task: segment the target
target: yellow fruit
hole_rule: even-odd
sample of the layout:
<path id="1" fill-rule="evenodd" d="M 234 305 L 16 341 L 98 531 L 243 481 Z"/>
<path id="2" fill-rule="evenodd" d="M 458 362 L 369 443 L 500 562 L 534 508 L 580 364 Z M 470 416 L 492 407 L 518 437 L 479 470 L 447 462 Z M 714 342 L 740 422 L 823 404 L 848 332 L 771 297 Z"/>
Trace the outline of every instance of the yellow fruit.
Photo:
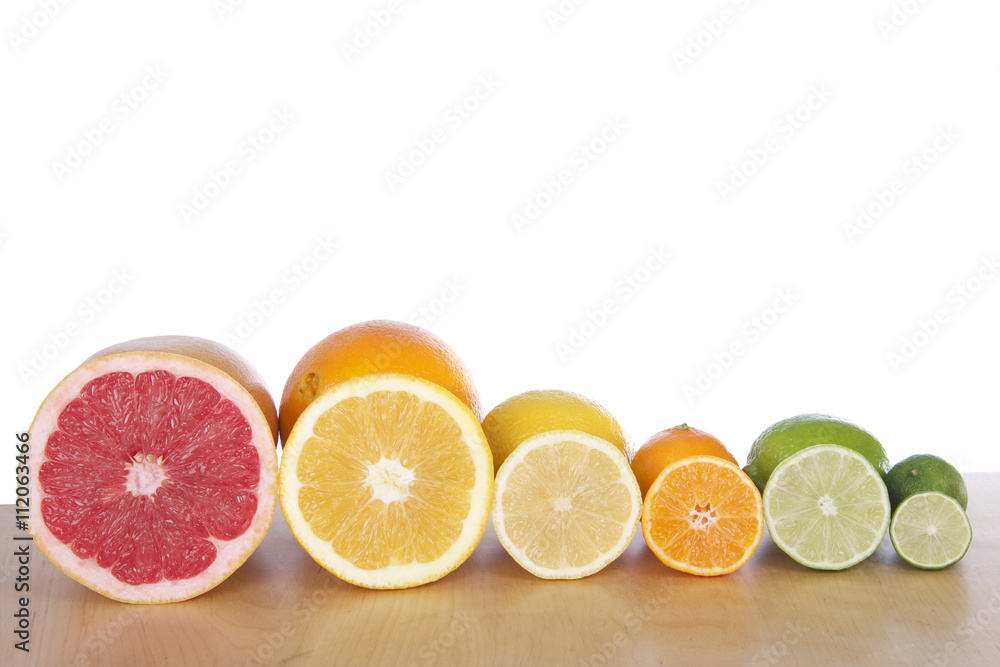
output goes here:
<path id="1" fill-rule="evenodd" d="M 444 388 L 425 380 L 402 374 L 376 374 L 344 381 L 318 394 L 301 414 L 284 445 L 279 478 L 279 495 L 283 512 L 297 540 L 318 563 L 344 581 L 370 588 L 406 588 L 437 580 L 460 565 L 473 551 L 485 531 L 493 493 L 493 468 L 489 448 L 477 418 L 467 406 Z"/>
<path id="2" fill-rule="evenodd" d="M 516 447 L 530 437 L 555 430 L 576 430 L 605 440 L 624 454 L 630 445 L 627 435 L 619 423 L 605 408 L 586 397 L 572 392 L 557 390 L 538 390 L 523 393 L 510 398 L 497 405 L 485 418 L 482 425 L 493 454 L 494 465 L 497 470 Z"/>
<path id="3" fill-rule="evenodd" d="M 470 373 L 461 359 L 445 342 L 432 333 L 414 325 L 387 320 L 373 320 L 352 325 L 337 331 L 318 342 L 306 352 L 289 375 L 282 394 L 279 410 L 280 431 L 282 442 L 286 440 L 300 414 L 313 398 L 326 388 L 354 377 L 380 373 L 401 373 L 419 377 L 444 387 L 468 406 L 478 419 L 482 420 L 482 410 L 479 397 Z"/>
<path id="4" fill-rule="evenodd" d="M 618 557 L 628 545 L 637 529 L 642 507 L 638 486 L 623 454 L 607 441 L 578 431 L 553 431 L 528 438 L 508 457 L 497 474 L 493 513 L 494 526 L 501 543 L 511 556 L 529 572 L 545 579 L 577 579 L 597 572 Z"/>

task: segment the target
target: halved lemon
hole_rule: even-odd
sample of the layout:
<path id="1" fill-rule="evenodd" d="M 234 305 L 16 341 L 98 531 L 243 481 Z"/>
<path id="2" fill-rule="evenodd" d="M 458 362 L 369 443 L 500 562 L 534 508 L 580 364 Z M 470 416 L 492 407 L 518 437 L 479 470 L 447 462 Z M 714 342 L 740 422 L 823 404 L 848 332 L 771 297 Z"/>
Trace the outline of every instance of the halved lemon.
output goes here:
<path id="1" fill-rule="evenodd" d="M 407 588 L 434 581 L 458 567 L 474 550 L 486 528 L 493 492 L 493 465 L 490 450 L 479 423 L 470 409 L 446 389 L 423 379 L 401 374 L 373 374 L 336 384 L 317 395 L 299 417 L 283 448 L 279 480 L 279 495 L 283 513 L 297 540 L 320 565 L 345 581 L 368 588 L 387 589 Z"/>
<path id="2" fill-rule="evenodd" d="M 501 544 L 520 565 L 536 576 L 547 579 L 577 579 L 595 573 L 617 558 L 626 548 L 637 530 L 642 504 L 639 487 L 623 453 L 608 441 L 574 430 L 544 432 L 525 440 L 506 459 L 497 474 L 493 513 L 494 526 Z"/>

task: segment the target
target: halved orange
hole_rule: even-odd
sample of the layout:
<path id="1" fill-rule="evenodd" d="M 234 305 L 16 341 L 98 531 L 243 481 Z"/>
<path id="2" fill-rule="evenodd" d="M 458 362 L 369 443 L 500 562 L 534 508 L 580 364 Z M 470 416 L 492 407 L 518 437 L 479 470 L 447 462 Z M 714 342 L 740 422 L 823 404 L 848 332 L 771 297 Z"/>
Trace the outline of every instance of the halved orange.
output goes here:
<path id="1" fill-rule="evenodd" d="M 284 445 L 279 476 L 279 495 L 284 515 L 296 539 L 317 562 L 341 579 L 364 587 L 385 589 L 406 588 L 436 580 L 459 566 L 473 551 L 485 531 L 493 494 L 493 464 L 490 450 L 477 418 L 469 407 L 445 389 L 426 380 L 402 374 L 373 374 L 339 383 L 319 393 L 302 412 Z"/>
<path id="2" fill-rule="evenodd" d="M 693 456 L 672 463 L 661 472 L 650 487 L 644 501 L 642 518 L 643 534 L 648 546 L 663 563 L 674 569 L 701 576 L 712 576 L 730 573 L 741 567 L 754 553 L 763 535 L 764 521 L 761 497 L 752 480 L 736 465 L 714 456 Z"/>

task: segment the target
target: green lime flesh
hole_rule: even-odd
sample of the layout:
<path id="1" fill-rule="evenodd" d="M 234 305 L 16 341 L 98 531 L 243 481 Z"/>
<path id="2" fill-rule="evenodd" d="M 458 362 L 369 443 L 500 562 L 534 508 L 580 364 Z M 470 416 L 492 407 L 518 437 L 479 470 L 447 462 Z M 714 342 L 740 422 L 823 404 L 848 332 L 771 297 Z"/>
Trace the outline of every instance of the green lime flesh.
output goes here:
<path id="1" fill-rule="evenodd" d="M 897 554 L 909 564 L 922 569 L 942 569 L 956 563 L 964 557 L 972 543 L 972 526 L 965 511 L 955 499 L 948 495 L 935 491 L 913 494 L 903 500 L 893 513 L 890 530 L 890 537 Z"/>
<path id="2" fill-rule="evenodd" d="M 861 562 L 879 547 L 889 527 L 890 509 L 888 494 L 880 473 L 865 457 L 851 449 L 837 445 L 816 445 L 792 455 L 777 466 L 770 477 L 763 494 L 764 515 L 772 540 L 795 561 L 814 569 L 841 570 Z"/>

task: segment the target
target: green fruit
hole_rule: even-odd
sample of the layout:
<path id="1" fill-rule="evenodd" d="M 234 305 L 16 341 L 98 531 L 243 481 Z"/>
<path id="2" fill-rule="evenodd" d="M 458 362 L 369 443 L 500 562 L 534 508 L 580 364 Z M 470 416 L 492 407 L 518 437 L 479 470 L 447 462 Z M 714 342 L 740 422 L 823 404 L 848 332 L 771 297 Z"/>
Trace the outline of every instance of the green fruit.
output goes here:
<path id="1" fill-rule="evenodd" d="M 963 510 L 967 510 L 968 502 L 967 489 L 962 475 L 956 468 L 940 457 L 930 454 L 912 455 L 899 462 L 889 470 L 885 480 L 893 510 L 904 500 L 914 494 L 933 491 L 942 493 L 956 500 Z"/>
<path id="2" fill-rule="evenodd" d="M 965 511 L 953 497 L 936 491 L 908 495 L 898 506 L 892 516 L 890 531 L 891 540 L 898 555 L 911 565 L 921 569 L 942 569 L 956 563 L 964 557 L 972 543 L 972 526 Z"/>
<path id="3" fill-rule="evenodd" d="M 795 561 L 812 568 L 826 570 L 841 570 L 861 562 L 875 551 L 883 540 L 890 523 L 890 507 L 887 491 L 880 472 L 862 455 L 851 449 L 835 445 L 817 445 L 795 453 L 777 466 L 770 477 L 763 495 L 763 510 L 769 533 L 773 541 Z"/>
<path id="4" fill-rule="evenodd" d="M 860 427 L 848 421 L 830 416 L 818 414 L 804 414 L 777 422 L 765 430 L 753 444 L 744 470 L 763 493 L 771 474 L 780 463 L 794 454 L 808 447 L 821 444 L 834 444 L 854 450 L 866 458 L 878 471 L 884 477 L 889 467 L 889 461 L 882 446 L 876 438 Z"/>

